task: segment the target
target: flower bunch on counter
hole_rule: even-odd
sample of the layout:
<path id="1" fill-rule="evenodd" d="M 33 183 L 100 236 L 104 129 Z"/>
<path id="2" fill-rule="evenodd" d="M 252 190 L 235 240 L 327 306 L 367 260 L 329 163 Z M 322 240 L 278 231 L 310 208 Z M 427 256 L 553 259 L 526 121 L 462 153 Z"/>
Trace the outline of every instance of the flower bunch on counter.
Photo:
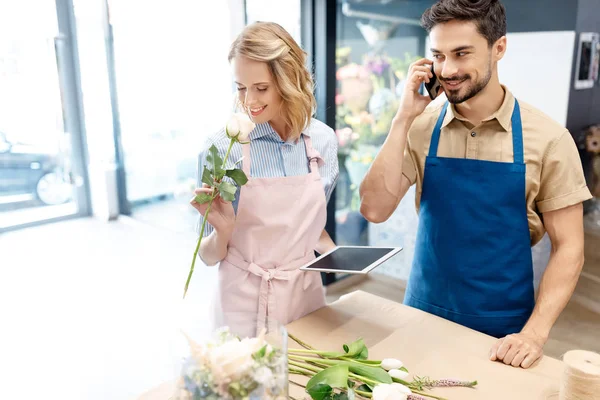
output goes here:
<path id="1" fill-rule="evenodd" d="M 191 356 L 187 361 L 182 374 L 184 395 L 177 398 L 186 400 L 249 399 L 282 400 L 287 398 L 287 368 L 285 350 L 272 345 L 266 340 L 264 331 L 257 337 L 241 339 L 230 332 L 228 328 L 222 328 L 216 334 L 216 339 L 200 344 L 187 337 L 191 352 Z"/>
<path id="2" fill-rule="evenodd" d="M 443 386 L 472 387 L 477 386 L 477 381 L 462 381 L 451 379 L 435 380 L 425 377 L 416 377 L 408 382 L 409 372 L 400 360 L 390 358 L 379 360 L 369 360 L 368 355 L 368 349 L 362 339 L 343 345 L 343 352 L 333 352 L 317 350 L 289 333 L 289 337 L 301 345 L 301 349 L 288 348 L 288 365 L 290 375 L 301 375 L 310 377 L 305 386 L 290 378 L 290 383 L 304 387 L 306 391 L 313 400 L 346 400 L 366 398 L 376 400 L 424 400 L 429 399 L 446 400 L 425 390 Z"/>

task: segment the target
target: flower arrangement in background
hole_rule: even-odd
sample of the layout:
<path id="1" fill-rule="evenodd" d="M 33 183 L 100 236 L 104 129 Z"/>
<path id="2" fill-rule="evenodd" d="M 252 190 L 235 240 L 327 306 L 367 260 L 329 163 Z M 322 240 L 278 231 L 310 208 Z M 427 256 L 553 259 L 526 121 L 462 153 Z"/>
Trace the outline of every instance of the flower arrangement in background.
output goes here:
<path id="1" fill-rule="evenodd" d="M 338 155 L 341 167 L 347 172 L 349 181 L 347 192 L 339 195 L 344 197 L 337 200 L 342 203 L 339 208 L 345 210 L 340 215 L 350 212 L 358 212 L 360 205 L 358 190 L 359 185 L 387 136 L 398 107 L 404 81 L 409 65 L 419 58 L 407 54 L 402 58 L 392 57 L 382 52 L 372 52 L 363 56 L 360 62 L 351 59 L 352 50 L 349 46 L 336 49 L 336 68 L 337 92 L 335 100 L 336 106 L 336 131 L 339 147 Z"/>

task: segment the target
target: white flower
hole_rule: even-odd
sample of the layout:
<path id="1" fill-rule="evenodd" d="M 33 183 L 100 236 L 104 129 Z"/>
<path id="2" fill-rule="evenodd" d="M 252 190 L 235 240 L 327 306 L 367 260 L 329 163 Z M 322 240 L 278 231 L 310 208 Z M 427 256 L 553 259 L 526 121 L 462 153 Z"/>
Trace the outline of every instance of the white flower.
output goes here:
<path id="1" fill-rule="evenodd" d="M 394 384 L 379 384 L 375 386 L 372 395 L 372 400 L 407 400 L 410 390 L 404 386 L 400 384 L 392 383 Z M 404 388 L 408 389 L 408 393 L 403 389 Z M 398 387 L 402 386 L 402 388 Z"/>
<path id="2" fill-rule="evenodd" d="M 212 349 L 209 355 L 211 371 L 216 382 L 237 381 L 248 373 L 254 362 L 252 357 L 254 346 L 250 346 L 246 343 L 236 340 L 232 340 Z"/>
<path id="3" fill-rule="evenodd" d="M 382 360 L 381 365 L 382 368 L 388 371 L 392 369 L 399 369 L 403 367 L 403 363 L 399 360 L 391 358 L 387 358 Z"/>
<path id="4" fill-rule="evenodd" d="M 398 369 L 390 369 L 388 372 L 388 373 L 391 377 L 403 380 L 409 376 L 409 375 L 406 371 Z"/>
<path id="5" fill-rule="evenodd" d="M 391 384 L 394 389 L 395 390 L 401 393 L 406 394 L 412 394 L 412 391 L 406 386 L 402 384 L 394 382 L 394 383 Z"/>
<path id="6" fill-rule="evenodd" d="M 272 371 L 267 367 L 263 366 L 259 368 L 254 372 L 254 380 L 258 383 L 265 386 L 271 386 L 274 377 Z"/>
<path id="7" fill-rule="evenodd" d="M 226 125 L 226 132 L 228 137 L 236 139 L 241 142 L 247 141 L 248 138 L 251 131 L 255 128 L 255 124 L 251 121 L 247 114 L 243 113 L 234 113 Z"/>

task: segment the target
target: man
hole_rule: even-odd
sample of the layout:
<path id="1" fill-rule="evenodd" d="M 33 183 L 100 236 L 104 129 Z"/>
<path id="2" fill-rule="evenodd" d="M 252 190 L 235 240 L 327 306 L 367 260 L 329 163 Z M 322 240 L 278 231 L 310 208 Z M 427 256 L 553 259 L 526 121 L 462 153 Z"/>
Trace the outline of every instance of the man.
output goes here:
<path id="1" fill-rule="evenodd" d="M 532 106 L 516 100 L 507 88 L 500 84 L 497 65 L 507 50 L 505 9 L 499 0 L 441 0 L 423 13 L 422 24 L 429 34 L 433 60 L 423 59 L 411 64 L 401 102 L 387 139 L 361 185 L 361 212 L 371 223 L 383 222 L 391 215 L 411 185 L 416 183 L 416 205 L 419 212 L 419 224 L 414 258 L 404 303 L 499 338 L 489 353 L 490 359 L 527 369 L 539 358 L 552 326 L 571 297 L 583 265 L 583 202 L 591 197 L 585 181 L 577 149 L 569 132 Z M 531 247 L 543 237 L 546 230 L 552 243 L 552 254 L 540 285 L 537 301 L 534 297 Z M 431 64 L 440 82 L 441 102 L 419 94 L 419 86 L 432 80 Z"/>

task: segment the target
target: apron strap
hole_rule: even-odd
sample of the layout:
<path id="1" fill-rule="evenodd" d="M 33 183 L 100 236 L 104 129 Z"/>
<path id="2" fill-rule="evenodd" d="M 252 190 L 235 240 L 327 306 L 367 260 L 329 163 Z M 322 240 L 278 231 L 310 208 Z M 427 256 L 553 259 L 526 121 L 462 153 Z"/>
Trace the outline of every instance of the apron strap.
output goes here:
<path id="1" fill-rule="evenodd" d="M 523 136 L 522 138 L 522 123 L 520 113 L 520 107 L 518 101 L 515 99 L 514 107 L 511 119 L 512 136 L 513 142 L 514 163 L 519 164 L 524 164 Z"/>
<path id="2" fill-rule="evenodd" d="M 522 123 L 520 113 L 520 108 L 517 100 L 515 99 L 511 120 L 512 135 L 513 143 L 514 163 L 519 164 L 523 164 L 524 162 L 523 139 L 522 130 Z M 438 147 L 441 129 L 447 110 L 449 102 L 445 102 L 443 106 L 433 131 L 428 156 L 431 157 L 437 157 Z"/>
<path id="3" fill-rule="evenodd" d="M 449 103 L 445 102 L 442 108 L 442 110 L 439 116 L 432 134 L 429 152 L 428 157 L 437 157 L 437 153 L 439 140 L 441 129 L 447 109 Z"/>
<path id="4" fill-rule="evenodd" d="M 319 173 L 318 167 L 325 165 L 325 162 L 318 151 L 312 147 L 312 141 L 310 137 L 306 135 L 302 134 L 304 140 L 308 161 L 309 159 L 310 172 L 318 175 Z"/>
<path id="5" fill-rule="evenodd" d="M 254 262 L 250 262 L 229 252 L 224 260 L 235 267 L 247 271 L 252 274 L 261 278 L 259 293 L 257 316 L 257 325 L 256 336 L 260 334 L 264 327 L 270 332 L 273 330 L 275 321 L 273 316 L 276 315 L 276 305 L 275 298 L 273 294 L 273 280 L 287 281 L 291 278 L 293 273 L 299 271 L 298 268 L 314 258 L 314 254 L 310 254 L 297 260 L 284 268 L 277 267 L 275 268 L 264 268 Z"/>
<path id="6" fill-rule="evenodd" d="M 242 166 L 243 170 L 247 177 L 250 177 L 251 160 L 250 153 L 250 143 L 248 143 L 242 145 L 243 155 Z"/>

